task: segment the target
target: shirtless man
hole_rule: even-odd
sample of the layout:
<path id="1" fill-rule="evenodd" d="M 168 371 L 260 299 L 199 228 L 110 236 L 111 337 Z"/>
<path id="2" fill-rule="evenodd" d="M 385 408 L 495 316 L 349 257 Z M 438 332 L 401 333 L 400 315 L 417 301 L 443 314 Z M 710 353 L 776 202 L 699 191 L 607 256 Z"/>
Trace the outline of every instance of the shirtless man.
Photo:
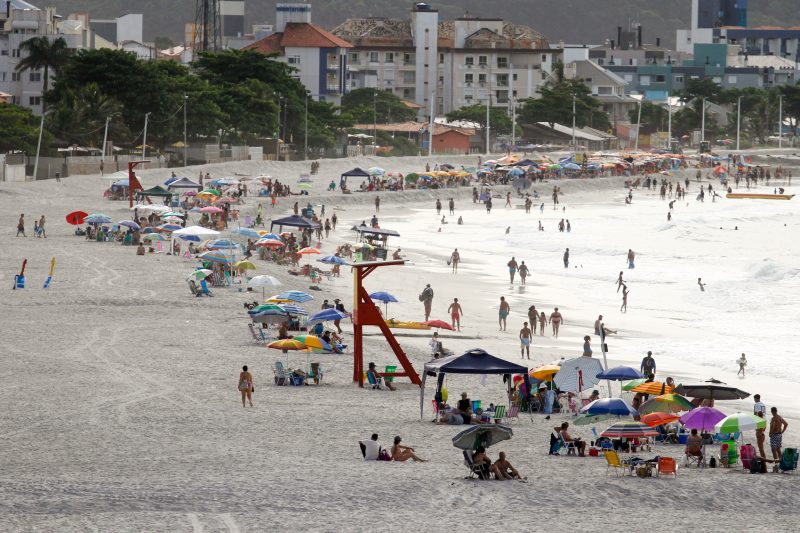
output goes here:
<path id="1" fill-rule="evenodd" d="M 507 317 L 510 313 L 510 307 L 508 303 L 502 295 L 500 298 L 499 319 L 500 331 L 506 331 L 506 321 Z"/>
<path id="2" fill-rule="evenodd" d="M 780 461 L 782 450 L 782 436 L 789 424 L 779 415 L 776 407 L 771 407 L 771 413 L 772 416 L 770 421 L 769 430 L 770 447 L 771 447 L 774 461 Z"/>
<path id="3" fill-rule="evenodd" d="M 635 268 L 635 254 L 632 250 L 630 248 L 627 254 L 628 268 L 631 269 Z"/>
<path id="4" fill-rule="evenodd" d="M 457 328 L 458 331 L 460 331 L 460 317 L 464 314 L 461 306 L 458 302 L 458 298 L 454 298 L 453 303 L 452 302 L 448 308 L 448 312 L 451 314 L 451 321 L 453 328 Z"/>
<path id="5" fill-rule="evenodd" d="M 563 317 L 556 307 L 551 315 L 550 314 L 549 320 L 552 325 L 554 337 L 558 338 L 559 328 L 563 319 Z"/>
<path id="6" fill-rule="evenodd" d="M 514 479 L 523 479 L 518 472 L 507 459 L 505 452 L 501 451 L 499 454 L 499 458 L 493 465 L 496 469 L 495 474 L 500 476 L 497 479 L 509 480 Z"/>
<path id="7" fill-rule="evenodd" d="M 525 285 L 526 283 L 526 278 L 530 272 L 524 261 L 522 261 L 518 269 L 518 271 L 521 281 L 521 285 Z"/>
<path id="8" fill-rule="evenodd" d="M 528 322 L 524 322 L 523 327 L 519 332 L 519 336 L 521 344 L 521 358 L 525 359 L 524 358 L 527 352 L 527 358 L 530 359 L 530 346 L 532 338 L 532 334 L 531 330 L 528 326 Z"/>
<path id="9" fill-rule="evenodd" d="M 585 450 L 586 446 L 586 442 L 578 438 L 572 438 L 568 432 L 569 422 L 563 422 L 560 427 L 555 427 L 554 429 L 556 433 L 560 433 L 562 437 L 566 443 L 573 443 L 575 447 L 578 451 L 579 456 L 583 457 Z"/>
<path id="10" fill-rule="evenodd" d="M 452 254 L 450 259 L 452 266 L 452 273 L 457 273 L 458 268 L 458 264 L 460 261 L 460 255 L 457 249 L 457 247 Z"/>
<path id="11" fill-rule="evenodd" d="M 511 260 L 507 263 L 507 264 L 509 271 L 510 279 L 510 283 L 513 284 L 515 275 L 518 269 L 518 265 L 515 259 L 516 258 L 512 256 Z"/>

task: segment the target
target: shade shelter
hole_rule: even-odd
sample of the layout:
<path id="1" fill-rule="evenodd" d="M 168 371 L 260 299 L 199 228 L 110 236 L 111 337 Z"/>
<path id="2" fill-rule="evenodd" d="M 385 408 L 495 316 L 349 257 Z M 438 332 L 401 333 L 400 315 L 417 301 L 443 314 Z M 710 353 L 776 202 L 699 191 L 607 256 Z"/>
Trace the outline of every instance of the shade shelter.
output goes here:
<path id="1" fill-rule="evenodd" d="M 305 230 L 312 230 L 321 227 L 319 223 L 310 220 L 298 215 L 292 215 L 284 218 L 276 219 L 271 222 L 270 232 L 275 225 L 282 229 L 284 226 L 289 227 L 294 227 Z"/>
<path id="2" fill-rule="evenodd" d="M 188 178 L 184 177 L 171 182 L 166 187 L 171 190 L 176 189 L 194 189 L 198 191 L 202 190 L 202 185 Z"/>
<path id="3" fill-rule="evenodd" d="M 358 167 L 350 170 L 342 174 L 340 178 L 340 186 L 346 185 L 348 177 L 359 177 L 371 179 L 371 175 L 366 171 Z"/>
<path id="4" fill-rule="evenodd" d="M 167 190 L 160 186 L 155 186 L 145 190 L 140 190 L 136 192 L 136 201 L 140 202 L 146 197 L 157 197 L 170 198 L 177 193 L 172 192 Z"/>
<path id="5" fill-rule="evenodd" d="M 358 242 L 361 243 L 365 242 L 370 245 L 375 247 L 376 249 L 374 254 L 375 258 L 384 260 L 388 258 L 388 239 L 390 236 L 399 237 L 400 235 L 397 231 L 386 229 L 374 228 L 361 224 L 363 225 L 353 226 L 352 230 L 358 232 Z"/>
<path id="6" fill-rule="evenodd" d="M 530 391 L 530 386 L 527 367 L 510 362 L 492 355 L 481 349 L 476 348 L 468 351 L 463 354 L 431 360 L 425 364 L 420 394 L 420 420 L 424 414 L 424 397 L 426 378 L 430 375 L 437 377 L 437 384 L 435 396 L 438 400 L 441 396 L 441 392 L 445 376 L 449 374 L 475 374 L 480 375 L 487 374 L 507 376 L 506 383 L 509 397 L 511 396 L 513 385 L 511 374 L 522 374 L 527 386 L 527 390 Z"/>

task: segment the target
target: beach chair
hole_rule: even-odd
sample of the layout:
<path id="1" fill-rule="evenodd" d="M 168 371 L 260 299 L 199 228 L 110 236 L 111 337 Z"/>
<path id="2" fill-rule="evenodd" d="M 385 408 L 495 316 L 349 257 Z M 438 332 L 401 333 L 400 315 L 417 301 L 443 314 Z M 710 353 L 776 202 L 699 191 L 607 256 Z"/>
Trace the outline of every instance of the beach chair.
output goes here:
<path id="1" fill-rule="evenodd" d="M 700 455 L 691 455 L 685 451 L 684 458 L 684 466 L 688 466 L 695 465 L 698 467 L 706 467 L 705 446 L 701 446 L 701 450 Z"/>
<path id="2" fill-rule="evenodd" d="M 307 375 L 307 379 L 313 379 L 314 383 L 318 385 L 320 381 L 323 377 L 323 372 L 321 364 L 317 362 L 312 362 L 310 365 L 310 369 Z"/>
<path id="3" fill-rule="evenodd" d="M 202 296 L 202 291 L 198 288 L 196 284 L 193 280 L 189 280 L 188 285 L 193 296 L 197 297 Z"/>
<path id="4" fill-rule="evenodd" d="M 264 334 L 261 328 L 256 328 L 253 323 L 249 323 L 248 326 L 254 341 L 261 343 L 266 343 L 268 339 Z"/>
<path id="5" fill-rule="evenodd" d="M 494 422 L 498 424 L 502 422 L 506 417 L 506 405 L 499 405 L 495 407 L 495 412 L 491 417 L 494 421 Z"/>
<path id="6" fill-rule="evenodd" d="M 578 448 L 574 442 L 568 442 L 564 439 L 563 434 L 559 431 L 558 436 L 562 448 L 563 447 L 567 449 L 567 455 L 576 455 L 577 450 Z"/>
<path id="7" fill-rule="evenodd" d="M 396 372 L 398 366 L 394 365 L 386 365 L 384 368 L 384 372 L 388 374 L 392 374 Z M 393 382 L 394 376 L 384 376 L 383 379 L 386 382 Z"/>
<path id="8" fill-rule="evenodd" d="M 676 462 L 673 458 L 669 457 L 660 457 L 657 464 L 656 476 L 659 477 L 662 475 L 673 475 L 677 479 L 677 472 L 678 466 Z"/>
<path id="9" fill-rule="evenodd" d="M 749 471 L 751 467 L 751 463 L 755 457 L 755 448 L 750 444 L 745 444 L 740 447 L 740 456 L 742 463 L 743 468 Z"/>
<path id="10" fill-rule="evenodd" d="M 376 378 L 374 374 L 370 372 L 366 372 L 366 375 L 367 379 L 373 390 L 378 389 L 382 389 L 382 386 L 380 382 L 380 378 Z"/>
<path id="11" fill-rule="evenodd" d="M 511 404 L 510 410 L 507 416 L 507 422 L 511 422 L 512 419 L 517 421 L 519 420 L 520 404 L 515 402 L 516 403 Z"/>
<path id="12" fill-rule="evenodd" d="M 798 454 L 797 448 L 787 448 L 783 450 L 783 452 L 778 467 L 781 472 L 796 472 L 798 467 Z"/>
<path id="13" fill-rule="evenodd" d="M 274 383 L 281 386 L 288 385 L 289 379 L 286 373 L 281 361 L 276 361 L 273 368 L 274 376 Z"/>
<path id="14" fill-rule="evenodd" d="M 605 458 L 607 462 L 607 466 L 606 475 L 610 469 L 614 469 L 615 472 L 619 472 L 623 477 L 630 466 L 626 461 L 621 460 L 617 452 L 613 450 L 604 450 L 603 453 Z"/>
<path id="15" fill-rule="evenodd" d="M 488 479 L 486 471 L 479 465 L 475 465 L 470 454 L 469 450 L 462 450 L 464 459 L 464 464 L 469 470 L 469 474 L 466 479 Z"/>

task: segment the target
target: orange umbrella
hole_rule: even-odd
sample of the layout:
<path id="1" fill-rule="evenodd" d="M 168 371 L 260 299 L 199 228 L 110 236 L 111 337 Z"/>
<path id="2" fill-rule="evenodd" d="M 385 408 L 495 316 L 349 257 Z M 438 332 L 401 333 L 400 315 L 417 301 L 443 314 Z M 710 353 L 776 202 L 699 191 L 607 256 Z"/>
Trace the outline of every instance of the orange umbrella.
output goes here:
<path id="1" fill-rule="evenodd" d="M 281 339 L 267 344 L 267 348 L 280 349 L 284 351 L 291 350 L 302 350 L 307 349 L 307 346 L 302 342 L 292 339 Z"/>
<path id="2" fill-rule="evenodd" d="M 312 247 L 305 247 L 307 248 L 303 248 L 297 252 L 295 252 L 299 255 L 317 254 L 321 254 L 320 250 L 316 248 Z"/>
<path id="3" fill-rule="evenodd" d="M 639 385 L 630 390 L 634 392 L 657 395 L 672 393 L 674 387 L 669 386 L 661 382 L 655 381 L 651 382 L 646 382 Z"/>
<path id="4" fill-rule="evenodd" d="M 646 424 L 651 427 L 657 427 L 657 426 L 673 422 L 679 419 L 680 417 L 672 414 L 660 412 L 655 412 L 653 413 L 647 414 L 641 417 L 640 421 Z"/>

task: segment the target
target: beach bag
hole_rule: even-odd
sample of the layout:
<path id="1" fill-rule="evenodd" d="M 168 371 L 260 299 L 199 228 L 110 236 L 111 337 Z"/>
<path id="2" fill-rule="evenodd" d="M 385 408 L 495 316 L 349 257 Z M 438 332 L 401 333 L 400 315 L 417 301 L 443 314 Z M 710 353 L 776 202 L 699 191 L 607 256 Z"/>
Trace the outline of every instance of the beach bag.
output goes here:
<path id="1" fill-rule="evenodd" d="M 711 457 L 709 461 L 709 468 L 716 468 L 717 464 L 717 460 L 715 457 Z"/>
<path id="2" fill-rule="evenodd" d="M 378 456 L 377 460 L 380 461 L 390 461 L 392 460 L 387 450 L 383 449 L 381 449 Z"/>
<path id="3" fill-rule="evenodd" d="M 754 447 L 750 444 L 746 444 L 741 447 L 740 452 L 740 456 L 744 469 L 751 469 L 751 464 L 755 457 L 755 451 Z"/>
<path id="4" fill-rule="evenodd" d="M 420 302 L 424 302 L 426 298 L 425 297 L 425 293 L 423 292 L 424 293 L 420 293 L 419 298 L 418 296 Z"/>
<path id="5" fill-rule="evenodd" d="M 756 458 L 749 461 L 749 472 L 755 474 L 762 473 L 762 465 L 764 468 L 764 473 L 766 470 L 766 464 L 763 460 Z"/>

